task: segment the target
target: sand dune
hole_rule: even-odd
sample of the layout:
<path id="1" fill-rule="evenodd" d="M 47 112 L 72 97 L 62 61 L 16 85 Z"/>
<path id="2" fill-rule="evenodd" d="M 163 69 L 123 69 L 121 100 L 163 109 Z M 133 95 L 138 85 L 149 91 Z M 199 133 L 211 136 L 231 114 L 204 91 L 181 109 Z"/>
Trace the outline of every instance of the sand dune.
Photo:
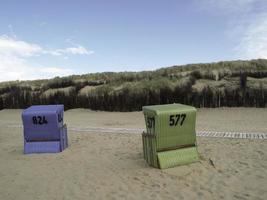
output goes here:
<path id="1" fill-rule="evenodd" d="M 69 132 L 70 148 L 59 154 L 23 155 L 22 131 L 20 127 L 7 126 L 7 124 L 21 124 L 20 110 L 2 110 L 0 114 L 0 199 L 114 199 L 267 199 L 267 140 L 228 139 L 206 138 L 198 138 L 198 147 L 201 159 L 199 163 L 163 170 L 155 169 L 148 166 L 142 157 L 141 135 L 135 134 Z M 248 131 L 267 132 L 267 127 L 266 123 L 267 115 L 266 109 L 244 108 L 224 109 L 199 109 L 197 129 L 229 131 Z M 97 112 L 81 109 L 76 109 L 65 112 L 65 121 L 70 126 L 121 127 L 144 128 L 143 114 L 139 112 L 129 113 L 119 113 Z"/>

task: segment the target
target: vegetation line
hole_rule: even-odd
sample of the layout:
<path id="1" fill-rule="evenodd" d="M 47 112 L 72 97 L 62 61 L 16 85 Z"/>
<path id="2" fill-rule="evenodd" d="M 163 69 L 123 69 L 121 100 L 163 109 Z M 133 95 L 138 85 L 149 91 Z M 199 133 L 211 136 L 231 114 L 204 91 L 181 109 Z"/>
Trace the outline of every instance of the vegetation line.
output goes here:
<path id="1" fill-rule="evenodd" d="M 132 72 L 123 72 L 117 73 L 111 72 L 97 73 L 81 75 L 75 75 L 61 78 L 57 77 L 49 80 L 22 81 L 4 82 L 0 83 L 0 109 L 7 108 L 25 108 L 31 105 L 40 104 L 65 104 L 65 109 L 78 108 L 89 108 L 95 110 L 118 111 L 137 111 L 142 109 L 142 106 L 147 105 L 173 103 L 182 103 L 192 105 L 196 107 L 219 107 L 223 106 L 234 107 L 240 106 L 255 107 L 267 107 L 267 60 L 263 59 L 243 61 L 230 61 L 202 64 L 193 64 L 163 68 L 154 71 Z"/>

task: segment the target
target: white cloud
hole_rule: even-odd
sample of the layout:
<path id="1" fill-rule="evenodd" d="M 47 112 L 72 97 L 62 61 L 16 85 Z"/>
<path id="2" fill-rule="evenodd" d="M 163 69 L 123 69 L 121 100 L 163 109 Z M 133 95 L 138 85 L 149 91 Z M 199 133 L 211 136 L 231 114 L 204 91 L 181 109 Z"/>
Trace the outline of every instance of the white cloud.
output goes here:
<path id="1" fill-rule="evenodd" d="M 13 27 L 10 23 L 8 26 L 10 34 L 13 38 L 17 38 L 17 37 L 13 29 Z"/>
<path id="2" fill-rule="evenodd" d="M 215 15 L 220 15 L 229 21 L 225 22 L 229 25 L 228 26 L 227 30 L 225 30 L 226 37 L 232 41 L 233 45 L 233 55 L 235 59 L 246 59 L 267 58 L 267 0 L 195 0 L 196 4 L 201 11 L 205 10 Z"/>
<path id="3" fill-rule="evenodd" d="M 69 47 L 64 49 L 60 49 L 48 50 L 44 49 L 40 46 L 36 44 L 14 39 L 5 35 L 1 35 L 3 36 L 0 36 L 0 54 L 4 54 L 22 56 L 24 57 L 37 55 L 40 54 L 48 54 L 56 56 L 60 56 L 65 54 L 82 55 L 88 55 L 93 53 L 95 52 L 87 50 L 84 46 L 78 45 L 75 47 Z"/>
<path id="4" fill-rule="evenodd" d="M 247 59 L 260 58 L 267 58 L 267 14 L 261 14 L 263 15 L 258 15 L 254 17 L 256 18 L 251 19 L 247 26 L 242 29 L 242 32 L 240 32 L 240 39 L 239 43 L 235 49 L 233 50 L 235 51 L 237 56 L 243 58 Z"/>
<path id="5" fill-rule="evenodd" d="M 32 72 L 26 64 L 24 59 L 19 58 L 15 56 L 5 55 L 1 55 L 0 53 L 0 61 L 1 59 L 0 66 L 0 82 L 2 81 L 15 80 L 28 79 L 32 79 L 32 77 L 31 72 Z"/>
<path id="6" fill-rule="evenodd" d="M 77 46 L 79 47 L 73 47 L 67 48 L 64 50 L 63 51 L 63 52 L 68 53 L 75 54 L 79 54 L 83 55 L 84 54 L 88 54 L 86 55 L 94 53 L 93 51 L 89 51 L 83 47 L 81 46 Z"/>
<path id="7" fill-rule="evenodd" d="M 68 69 L 60 67 L 49 67 L 41 65 L 32 64 L 29 59 L 34 56 L 39 56 L 47 54 L 58 56 L 63 56 L 63 60 L 67 58 L 66 54 L 78 55 L 88 55 L 92 52 L 81 46 L 73 47 L 65 48 L 67 49 L 46 50 L 38 44 L 30 43 L 3 35 L 0 38 L 0 81 L 17 80 L 24 80 L 55 77 L 56 76 L 64 76 L 69 75 L 74 73 L 73 69 Z"/>
<path id="8" fill-rule="evenodd" d="M 8 55 L 1 55 L 0 53 L 0 82 L 4 81 L 15 80 L 29 80 L 45 78 L 51 78 L 57 76 L 64 76 L 73 74 L 75 72 L 71 69 L 69 69 L 57 67 L 49 67 L 39 66 L 37 67 L 33 65 L 28 62 L 24 58 L 20 58 L 16 56 Z"/>
<path id="9" fill-rule="evenodd" d="M 4 57 L 0 55 L 0 61 L 1 59 L 0 68 L 0 74 L 1 74 L 0 78 L 0 82 L 4 81 L 15 80 L 29 80 L 45 78 L 51 78 L 57 76 L 64 76 L 73 74 L 73 71 L 70 69 L 61 68 L 57 67 L 37 67 L 39 68 L 29 65 L 25 60 L 14 57 Z"/>
<path id="10" fill-rule="evenodd" d="M 42 52 L 42 48 L 38 45 L 29 43 L 22 41 L 14 39 L 4 35 L 5 36 L 0 36 L 0 54 L 3 55 L 9 55 L 26 57 L 28 56 L 32 56 Z"/>
<path id="11" fill-rule="evenodd" d="M 69 47 L 64 49 L 48 50 L 44 51 L 45 54 L 50 54 L 56 56 L 60 56 L 64 54 L 82 55 L 87 55 L 92 54 L 95 52 L 93 51 L 88 51 L 85 47 L 78 45 L 80 46 L 74 47 Z"/>

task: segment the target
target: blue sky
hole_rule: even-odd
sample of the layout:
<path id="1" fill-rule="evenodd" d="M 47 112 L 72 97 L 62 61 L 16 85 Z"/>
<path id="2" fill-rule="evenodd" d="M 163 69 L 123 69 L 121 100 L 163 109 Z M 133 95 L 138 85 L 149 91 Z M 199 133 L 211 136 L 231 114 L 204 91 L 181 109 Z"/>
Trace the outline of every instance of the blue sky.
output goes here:
<path id="1" fill-rule="evenodd" d="M 151 70 L 162 67 L 183 64 L 227 60 L 261 58 L 267 58 L 267 1 L 263 0 L 180 0 L 162 0 L 144 1 L 110 0 L 102 1 L 78 0 L 74 1 L 62 0 L 25 0 L 21 1 L 8 0 L 4 1 L 0 0 L 0 81 L 34 79 L 106 71 L 132 71 Z"/>

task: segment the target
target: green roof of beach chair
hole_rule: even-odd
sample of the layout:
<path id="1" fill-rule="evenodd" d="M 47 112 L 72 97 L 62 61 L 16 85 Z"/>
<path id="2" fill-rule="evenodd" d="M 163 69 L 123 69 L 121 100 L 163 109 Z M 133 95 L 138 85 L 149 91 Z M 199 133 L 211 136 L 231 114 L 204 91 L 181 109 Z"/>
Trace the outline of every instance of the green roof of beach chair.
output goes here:
<path id="1" fill-rule="evenodd" d="M 177 148 L 190 145 L 195 144 L 196 140 L 195 126 L 196 120 L 196 110 L 194 107 L 180 104 L 166 104 L 168 105 L 143 106 L 143 112 L 145 116 L 146 126 L 147 130 L 147 134 L 151 134 L 156 136 L 157 144 L 157 151 L 166 150 L 170 148 Z"/>

